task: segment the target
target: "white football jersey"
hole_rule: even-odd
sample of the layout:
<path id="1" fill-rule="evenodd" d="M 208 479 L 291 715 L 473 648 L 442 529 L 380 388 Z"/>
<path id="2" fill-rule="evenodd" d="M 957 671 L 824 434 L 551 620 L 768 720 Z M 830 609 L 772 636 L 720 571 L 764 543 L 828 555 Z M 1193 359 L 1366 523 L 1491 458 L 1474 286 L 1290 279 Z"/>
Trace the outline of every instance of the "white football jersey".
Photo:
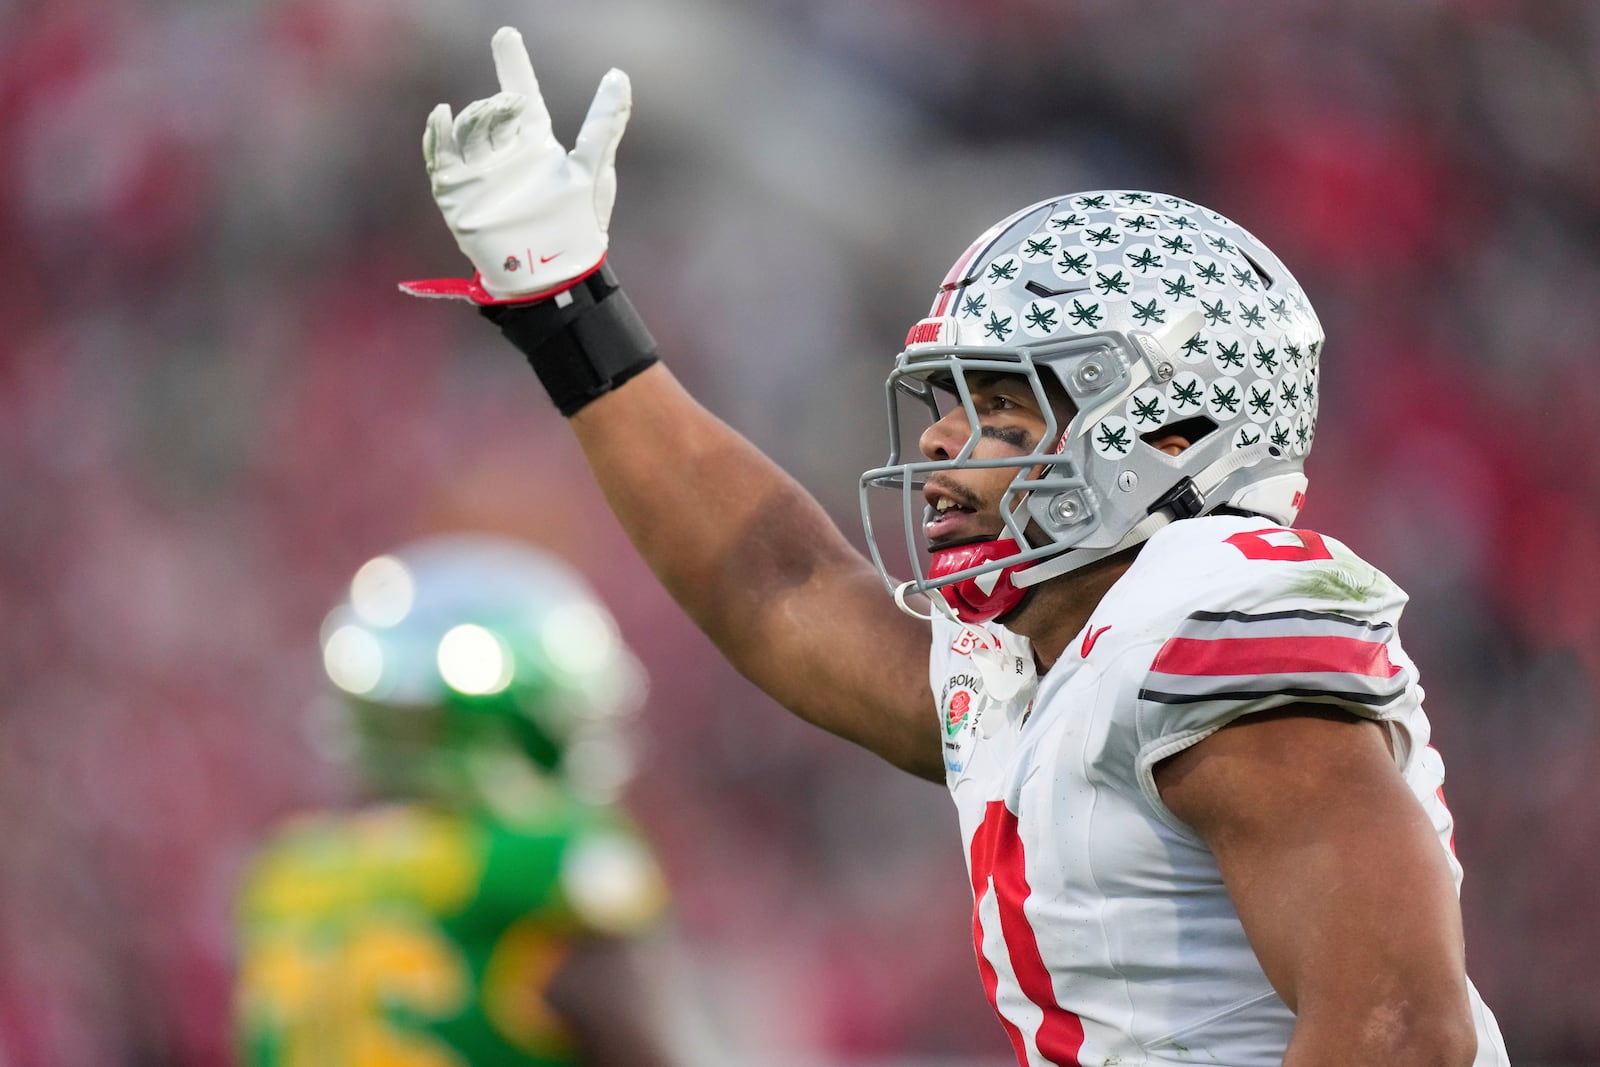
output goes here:
<path id="1" fill-rule="evenodd" d="M 958 810 L 974 892 L 974 935 L 983 982 L 1023 1067 L 1202 1063 L 1230 1067 L 1276 1067 L 1282 1060 L 1295 1018 L 1267 981 L 1246 937 L 1213 856 L 1201 838 L 1165 808 L 1152 777 L 1154 765 L 1242 715 L 1300 701 L 1328 704 L 1386 724 L 1399 767 L 1434 823 L 1459 888 L 1461 871 L 1451 848 L 1452 820 L 1442 796 L 1443 763 L 1432 747 L 1416 673 L 1395 632 L 1406 597 L 1389 579 L 1330 537 L 1279 528 L 1260 518 L 1211 517 L 1177 522 L 1156 533 L 1051 670 L 1036 680 L 1029 643 L 995 624 L 979 629 L 936 618 L 930 678 L 940 711 L 948 786 Z M 1508 1062 L 1496 1021 L 1469 984 L 1480 1044 L 1475 1067 L 1504 1067 Z"/>

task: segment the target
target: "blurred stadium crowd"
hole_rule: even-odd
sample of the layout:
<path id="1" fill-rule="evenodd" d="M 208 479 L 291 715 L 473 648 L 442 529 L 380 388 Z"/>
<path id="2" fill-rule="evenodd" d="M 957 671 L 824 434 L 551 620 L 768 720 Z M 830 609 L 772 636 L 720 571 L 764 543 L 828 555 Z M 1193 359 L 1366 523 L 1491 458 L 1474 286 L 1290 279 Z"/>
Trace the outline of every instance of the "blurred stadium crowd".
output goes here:
<path id="1" fill-rule="evenodd" d="M 613 260 L 677 371 L 707 402 L 798 474 L 854 532 L 856 474 L 883 459 L 882 376 L 950 261 L 981 228 L 1024 203 L 1076 188 L 1155 188 L 1190 197 L 1242 221 L 1285 258 L 1316 302 L 1329 335 L 1319 436 L 1303 524 L 1348 540 L 1413 594 L 1403 637 L 1422 670 L 1465 865 L 1469 963 L 1518 1063 L 1600 1062 L 1600 499 L 1600 6 L 1580 0 L 1374 0 L 1172 3 L 1022 0 L 681 0 L 428 4 L 420 0 L 0 0 L 0 245 L 9 249 L 0 309 L 0 1066 L 227 1065 L 228 894 L 243 855 L 271 818 L 348 792 L 305 724 L 321 693 L 316 629 L 356 563 L 412 535 L 463 526 L 512 533 L 566 553 L 606 596 L 654 679 L 634 806 L 663 849 L 695 978 L 718 1020 L 755 1063 L 1002 1062 L 1006 1051 L 972 966 L 963 863 L 946 797 L 782 715 L 717 660 L 616 532 L 562 424 L 515 353 L 469 310 L 402 298 L 394 282 L 465 269 L 428 197 L 418 144 L 426 111 L 493 91 L 488 38 L 501 23 L 523 29 L 564 140 L 609 64 L 634 76 L 636 113 L 620 157 Z"/>

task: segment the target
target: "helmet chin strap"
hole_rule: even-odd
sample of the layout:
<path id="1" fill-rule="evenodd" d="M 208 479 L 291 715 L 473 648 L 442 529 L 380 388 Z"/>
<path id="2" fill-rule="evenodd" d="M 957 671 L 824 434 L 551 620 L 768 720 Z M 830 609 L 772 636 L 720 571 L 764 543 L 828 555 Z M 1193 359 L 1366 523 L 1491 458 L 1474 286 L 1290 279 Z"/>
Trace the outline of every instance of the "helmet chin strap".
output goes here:
<path id="1" fill-rule="evenodd" d="M 987 631 L 980 629 L 978 624 L 989 620 L 985 618 L 972 618 L 965 616 L 963 609 L 956 608 L 943 593 L 943 588 L 928 597 L 932 609 L 927 613 L 920 612 L 906 603 L 906 597 L 918 584 L 913 580 L 907 580 L 894 587 L 893 598 L 896 606 L 904 613 L 918 620 L 931 622 L 938 617 L 942 617 L 959 626 L 974 637 L 976 647 L 982 647 L 992 640 Z"/>

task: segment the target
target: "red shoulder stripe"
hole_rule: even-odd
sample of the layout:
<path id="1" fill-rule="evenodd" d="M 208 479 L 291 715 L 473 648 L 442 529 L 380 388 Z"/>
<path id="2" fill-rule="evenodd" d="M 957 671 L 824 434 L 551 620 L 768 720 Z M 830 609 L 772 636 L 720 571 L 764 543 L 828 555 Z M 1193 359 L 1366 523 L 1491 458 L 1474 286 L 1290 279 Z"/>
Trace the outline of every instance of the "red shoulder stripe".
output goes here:
<path id="1" fill-rule="evenodd" d="M 1232 638 L 1201 639 L 1176 637 L 1168 640 L 1157 654 L 1151 670 L 1171 675 L 1212 676 L 1280 675 L 1334 672 L 1390 679 L 1402 669 L 1390 662 L 1386 644 L 1347 637 L 1329 636 L 1302 636 L 1296 637 Z"/>

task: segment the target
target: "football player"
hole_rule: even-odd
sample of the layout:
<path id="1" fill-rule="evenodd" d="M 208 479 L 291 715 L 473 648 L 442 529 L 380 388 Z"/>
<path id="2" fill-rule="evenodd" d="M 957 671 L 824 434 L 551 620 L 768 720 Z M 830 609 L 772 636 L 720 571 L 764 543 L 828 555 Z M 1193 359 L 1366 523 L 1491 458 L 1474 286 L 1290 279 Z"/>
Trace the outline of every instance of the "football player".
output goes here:
<path id="1" fill-rule="evenodd" d="M 375 558 L 360 568 L 322 630 L 323 665 L 338 697 L 326 736 L 346 739 L 374 802 L 360 810 L 295 816 L 255 854 L 238 896 L 238 978 L 235 998 L 240 1060 L 259 1067 L 402 1067 L 406 1065 L 675 1065 L 704 1062 L 685 1053 L 659 983 L 666 890 L 652 850 L 614 802 L 629 769 L 623 732 L 643 693 L 643 675 L 605 610 L 570 568 L 541 552 L 497 536 L 458 534 L 427 539 Z"/>
<path id="2" fill-rule="evenodd" d="M 607 73 L 570 154 L 556 141 L 520 36 L 503 28 L 492 43 L 501 90 L 454 115 L 442 104 L 427 121 L 423 150 L 436 201 L 475 277 L 406 284 L 411 293 L 471 299 L 526 356 L 575 433 L 622 524 L 668 589 L 738 668 L 794 713 L 950 790 L 959 813 L 974 898 L 973 934 L 982 981 L 1020 1064 L 1504 1065 L 1498 1026 L 1467 978 L 1450 818 L 1415 667 L 1397 639 L 1404 593 L 1334 537 L 1295 527 L 1319 405 L 1323 331 L 1304 292 L 1279 258 L 1235 222 L 1177 196 L 1126 190 L 1052 196 L 999 221 L 958 258 L 888 374 L 891 456 L 861 479 L 872 559 L 855 551 L 805 489 L 689 396 L 664 365 L 606 261 L 617 146 L 631 107 L 626 75 Z M 878 485 L 897 495 L 913 575 L 891 578 L 865 500 Z"/>

